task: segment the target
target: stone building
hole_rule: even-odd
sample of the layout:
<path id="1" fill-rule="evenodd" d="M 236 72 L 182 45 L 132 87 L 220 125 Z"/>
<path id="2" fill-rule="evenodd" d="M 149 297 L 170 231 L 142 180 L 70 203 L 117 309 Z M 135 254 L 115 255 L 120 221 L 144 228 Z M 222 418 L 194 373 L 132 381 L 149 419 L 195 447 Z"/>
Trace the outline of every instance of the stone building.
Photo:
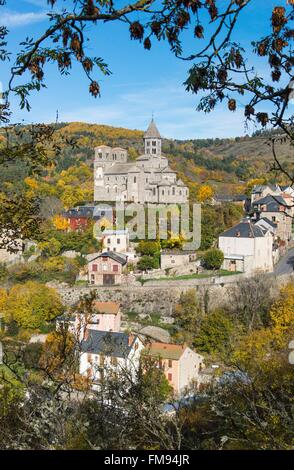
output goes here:
<path id="1" fill-rule="evenodd" d="M 168 159 L 162 155 L 161 149 L 162 143 L 162 139 L 153 119 L 144 135 L 144 139 L 145 153 L 132 162 L 128 162 L 128 155 L 126 150 L 121 148 L 112 148 L 108 146 L 102 145 L 95 148 L 94 174 L 94 201 L 115 202 L 158 203 L 184 203 L 188 201 L 189 192 L 188 189 L 181 180 L 177 178 L 176 172 L 169 167 Z"/>
<path id="2" fill-rule="evenodd" d="M 88 264 L 88 281 L 90 285 L 114 285 L 121 284 L 123 267 L 127 262 L 127 257 L 122 254 L 111 252 L 105 252 L 98 255 L 91 260 Z"/>

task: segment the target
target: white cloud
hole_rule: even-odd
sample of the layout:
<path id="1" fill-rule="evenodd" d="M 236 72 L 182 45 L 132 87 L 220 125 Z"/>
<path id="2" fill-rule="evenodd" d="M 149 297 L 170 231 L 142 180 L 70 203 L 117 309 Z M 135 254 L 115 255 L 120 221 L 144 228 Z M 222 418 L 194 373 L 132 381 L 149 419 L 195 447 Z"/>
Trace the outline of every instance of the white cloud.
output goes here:
<path id="1" fill-rule="evenodd" d="M 43 21 L 46 17 L 47 13 L 46 12 L 34 13 L 35 12 L 22 13 L 11 11 L 7 11 L 2 14 L 1 19 L 1 24 L 8 27 L 14 27 L 23 26 L 41 21 Z"/>

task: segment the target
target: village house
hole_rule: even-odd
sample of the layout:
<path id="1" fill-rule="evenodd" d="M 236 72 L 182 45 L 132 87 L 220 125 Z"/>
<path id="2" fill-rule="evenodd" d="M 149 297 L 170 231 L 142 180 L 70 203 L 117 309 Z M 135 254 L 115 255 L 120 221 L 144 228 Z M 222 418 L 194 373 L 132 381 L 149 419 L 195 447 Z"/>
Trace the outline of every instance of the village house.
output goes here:
<path id="1" fill-rule="evenodd" d="M 88 270 L 88 281 L 90 285 L 95 285 L 99 286 L 106 285 L 116 285 L 121 284 L 122 280 L 123 267 L 127 264 L 127 257 L 122 254 L 117 253 L 108 251 L 98 255 L 90 260 L 87 266 Z"/>
<path id="2" fill-rule="evenodd" d="M 99 238 L 102 242 L 102 249 L 106 251 L 110 251 L 120 253 L 125 253 L 129 251 L 129 234 L 128 230 L 111 230 L 105 229 Z"/>
<path id="3" fill-rule="evenodd" d="M 97 330 L 108 332 L 119 332 L 121 325 L 121 314 L 120 304 L 109 301 L 105 302 L 97 301 L 93 301 L 92 306 L 92 311 L 89 313 L 79 312 L 79 306 L 77 306 L 77 311 L 70 317 L 64 315 L 57 320 L 57 327 L 59 327 L 63 324 L 67 324 L 70 332 L 81 341 L 84 339 L 86 329 Z"/>
<path id="4" fill-rule="evenodd" d="M 287 202 L 280 196 L 276 196 L 268 195 L 263 198 L 255 200 L 252 205 L 254 213 L 254 215 L 257 220 L 264 217 L 277 224 L 277 228 L 276 235 L 283 241 L 287 242 L 291 239 L 292 233 L 292 220 L 291 213 L 287 207 Z"/>
<path id="5" fill-rule="evenodd" d="M 182 250 L 174 250 L 169 249 L 165 250 L 162 250 L 160 263 L 161 265 L 161 269 L 168 269 L 176 267 L 183 266 L 188 264 L 192 261 L 196 261 L 196 255 L 190 252 L 186 252 Z"/>
<path id="6" fill-rule="evenodd" d="M 68 221 L 68 227 L 70 231 L 81 231 L 85 230 L 88 226 L 93 217 L 94 206 L 79 206 L 69 210 L 63 214 L 64 218 Z"/>
<path id="7" fill-rule="evenodd" d="M 236 225 L 223 233 L 219 237 L 218 244 L 219 248 L 224 254 L 224 260 L 222 268 L 230 271 L 251 273 L 260 272 L 273 272 L 273 248 L 274 238 L 271 231 L 256 225 L 248 218 L 246 218 Z"/>
<path id="8" fill-rule="evenodd" d="M 109 205 L 103 204 L 96 205 L 90 205 L 78 206 L 73 208 L 63 213 L 64 218 L 68 221 L 68 227 L 69 231 L 82 231 L 88 228 L 92 221 L 97 222 L 102 219 L 107 219 L 111 225 L 113 222 L 113 209 Z"/>
<path id="9" fill-rule="evenodd" d="M 99 384 L 108 374 L 113 373 L 117 374 L 126 372 L 132 374 L 134 380 L 138 369 L 141 353 L 144 348 L 144 344 L 138 336 L 120 332 L 108 332 L 91 329 L 87 329 L 84 339 L 81 344 L 80 365 L 80 374 L 85 376 L 92 380 L 94 386 Z"/>
<path id="10" fill-rule="evenodd" d="M 257 200 L 265 197 L 269 195 L 279 196 L 280 195 L 282 191 L 280 186 L 276 184 L 268 184 L 264 185 L 257 185 L 253 186 L 251 193 L 251 204 L 252 204 Z"/>
<path id="11" fill-rule="evenodd" d="M 204 357 L 198 354 L 185 345 L 172 344 L 157 342 L 152 342 L 143 353 L 157 360 L 158 365 L 164 373 L 166 378 L 176 394 L 179 395 L 184 393 L 186 388 L 194 382 L 199 387 L 201 380 L 200 372 L 204 369 Z"/>

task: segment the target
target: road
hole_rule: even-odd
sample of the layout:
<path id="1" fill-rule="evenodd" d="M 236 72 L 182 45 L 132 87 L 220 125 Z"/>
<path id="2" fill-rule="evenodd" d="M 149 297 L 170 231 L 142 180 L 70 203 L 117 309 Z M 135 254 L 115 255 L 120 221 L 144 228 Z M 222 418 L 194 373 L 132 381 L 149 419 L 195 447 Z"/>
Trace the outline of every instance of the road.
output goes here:
<path id="1" fill-rule="evenodd" d="M 274 272 L 276 275 L 280 275 L 285 274 L 294 273 L 294 248 L 293 248 L 288 251 L 284 257 L 280 259 L 280 260 L 276 266 Z"/>

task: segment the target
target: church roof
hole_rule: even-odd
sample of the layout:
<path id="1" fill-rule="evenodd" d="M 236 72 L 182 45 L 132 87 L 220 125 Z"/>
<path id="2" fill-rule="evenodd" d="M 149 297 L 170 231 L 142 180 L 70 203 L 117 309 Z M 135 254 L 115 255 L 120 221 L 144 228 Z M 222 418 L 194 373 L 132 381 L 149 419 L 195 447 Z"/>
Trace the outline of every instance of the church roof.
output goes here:
<path id="1" fill-rule="evenodd" d="M 175 184 L 173 183 L 168 180 L 163 180 L 159 182 L 158 185 L 158 186 L 162 187 L 160 186 L 171 186 Z"/>
<path id="2" fill-rule="evenodd" d="M 134 169 L 135 167 L 134 163 L 117 163 L 113 165 L 105 171 L 105 175 L 112 174 L 126 174 L 130 171 Z"/>
<path id="3" fill-rule="evenodd" d="M 136 160 L 137 161 L 145 161 L 150 159 L 148 155 L 143 155 L 139 156 Z"/>
<path id="4" fill-rule="evenodd" d="M 175 173 L 175 171 L 174 171 L 168 166 L 166 167 L 162 170 L 162 173 Z"/>
<path id="5" fill-rule="evenodd" d="M 161 139 L 161 136 L 158 130 L 153 118 L 152 119 L 147 130 L 144 135 L 144 138 L 157 138 Z"/>

